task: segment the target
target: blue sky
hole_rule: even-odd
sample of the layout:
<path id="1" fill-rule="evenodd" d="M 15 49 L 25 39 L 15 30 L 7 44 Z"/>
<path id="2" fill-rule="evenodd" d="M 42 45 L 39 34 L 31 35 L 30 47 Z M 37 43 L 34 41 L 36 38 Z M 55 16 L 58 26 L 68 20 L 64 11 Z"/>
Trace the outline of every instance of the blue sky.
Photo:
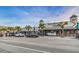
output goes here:
<path id="1" fill-rule="evenodd" d="M 69 20 L 69 18 L 72 14 L 76 14 L 79 15 L 79 11 L 78 13 L 79 9 L 79 7 L 73 7 L 75 6 L 70 7 L 64 6 L 0 6 L 0 25 L 3 26 L 1 25 L 14 26 L 18 25 L 17 26 L 19 25 L 22 26 L 29 25 L 36 26 L 34 25 L 38 24 L 39 20 L 43 19 L 45 22 L 51 22 L 60 21 Z"/>

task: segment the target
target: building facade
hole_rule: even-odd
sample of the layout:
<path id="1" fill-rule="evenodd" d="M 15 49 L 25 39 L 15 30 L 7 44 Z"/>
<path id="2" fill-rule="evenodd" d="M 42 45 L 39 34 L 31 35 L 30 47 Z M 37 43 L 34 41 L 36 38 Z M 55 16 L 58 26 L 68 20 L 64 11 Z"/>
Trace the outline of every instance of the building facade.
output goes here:
<path id="1" fill-rule="evenodd" d="M 61 36 L 62 35 L 62 32 L 64 36 L 75 36 L 75 34 L 77 33 L 77 28 L 76 28 L 76 25 L 77 25 L 77 16 L 76 15 L 73 15 L 71 16 L 69 21 L 64 21 L 64 22 L 67 22 L 67 24 L 66 25 L 65 24 L 63 28 L 61 26 L 59 26 L 59 23 L 61 24 L 62 22 L 56 22 L 56 23 L 47 23 L 45 24 L 45 29 L 44 29 L 45 35 L 56 35 L 56 36 Z M 63 29 L 63 30 L 62 30 Z"/>

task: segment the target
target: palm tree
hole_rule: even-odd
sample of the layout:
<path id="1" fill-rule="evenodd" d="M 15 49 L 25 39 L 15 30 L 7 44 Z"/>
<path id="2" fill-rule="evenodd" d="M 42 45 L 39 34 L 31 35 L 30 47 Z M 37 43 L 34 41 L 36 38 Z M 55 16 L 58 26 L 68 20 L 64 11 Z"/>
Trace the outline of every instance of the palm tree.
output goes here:
<path id="1" fill-rule="evenodd" d="M 27 25 L 23 28 L 27 30 L 28 26 Z"/>
<path id="2" fill-rule="evenodd" d="M 70 18 L 70 22 L 73 23 L 73 26 L 76 25 L 78 20 L 77 21 L 78 17 L 77 15 L 72 15 Z"/>
<path id="3" fill-rule="evenodd" d="M 58 25 L 59 26 L 62 28 L 62 37 L 64 37 L 64 26 L 68 24 L 68 22 L 59 22 Z"/>
<path id="4" fill-rule="evenodd" d="M 40 30 L 44 30 L 45 26 L 45 24 L 43 20 L 40 20 L 39 23 L 39 28 Z"/>
<path id="5" fill-rule="evenodd" d="M 27 29 L 29 31 L 33 28 L 29 25 L 27 26 L 26 24 L 25 29 Z"/>
<path id="6" fill-rule="evenodd" d="M 15 26 L 15 30 L 20 31 L 21 29 L 21 27 L 19 26 Z"/>
<path id="7" fill-rule="evenodd" d="M 0 26 L 0 35 L 2 32 L 3 37 L 4 36 L 7 30 L 7 27 L 5 26 Z"/>
<path id="8" fill-rule="evenodd" d="M 43 29 L 44 31 L 45 28 L 45 24 L 43 20 L 40 20 L 39 23 L 39 28 L 40 32 L 44 35 Z"/>
<path id="9" fill-rule="evenodd" d="M 7 31 L 13 31 L 14 29 L 14 27 L 7 27 Z"/>

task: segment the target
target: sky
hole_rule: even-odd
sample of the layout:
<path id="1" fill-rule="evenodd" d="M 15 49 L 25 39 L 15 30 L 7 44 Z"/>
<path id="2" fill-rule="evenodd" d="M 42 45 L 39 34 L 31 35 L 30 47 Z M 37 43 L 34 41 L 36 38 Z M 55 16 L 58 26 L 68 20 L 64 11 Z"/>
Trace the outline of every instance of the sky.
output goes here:
<path id="1" fill-rule="evenodd" d="M 65 20 L 69 21 L 69 17 L 74 14 L 78 16 L 79 16 L 79 7 L 77 6 L 0 6 L 0 26 L 24 26 L 29 25 L 34 26 L 38 25 L 39 21 L 42 19 L 46 22 L 44 23 L 48 23 L 62 21 L 67 21 Z"/>

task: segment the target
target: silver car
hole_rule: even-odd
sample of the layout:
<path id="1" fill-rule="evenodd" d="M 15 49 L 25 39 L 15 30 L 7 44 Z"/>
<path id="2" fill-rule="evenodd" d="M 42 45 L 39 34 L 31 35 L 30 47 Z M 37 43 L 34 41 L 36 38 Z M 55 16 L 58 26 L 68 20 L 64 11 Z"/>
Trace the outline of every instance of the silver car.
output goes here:
<path id="1" fill-rule="evenodd" d="M 17 33 L 16 32 L 15 37 L 24 37 L 25 35 L 21 33 Z"/>

